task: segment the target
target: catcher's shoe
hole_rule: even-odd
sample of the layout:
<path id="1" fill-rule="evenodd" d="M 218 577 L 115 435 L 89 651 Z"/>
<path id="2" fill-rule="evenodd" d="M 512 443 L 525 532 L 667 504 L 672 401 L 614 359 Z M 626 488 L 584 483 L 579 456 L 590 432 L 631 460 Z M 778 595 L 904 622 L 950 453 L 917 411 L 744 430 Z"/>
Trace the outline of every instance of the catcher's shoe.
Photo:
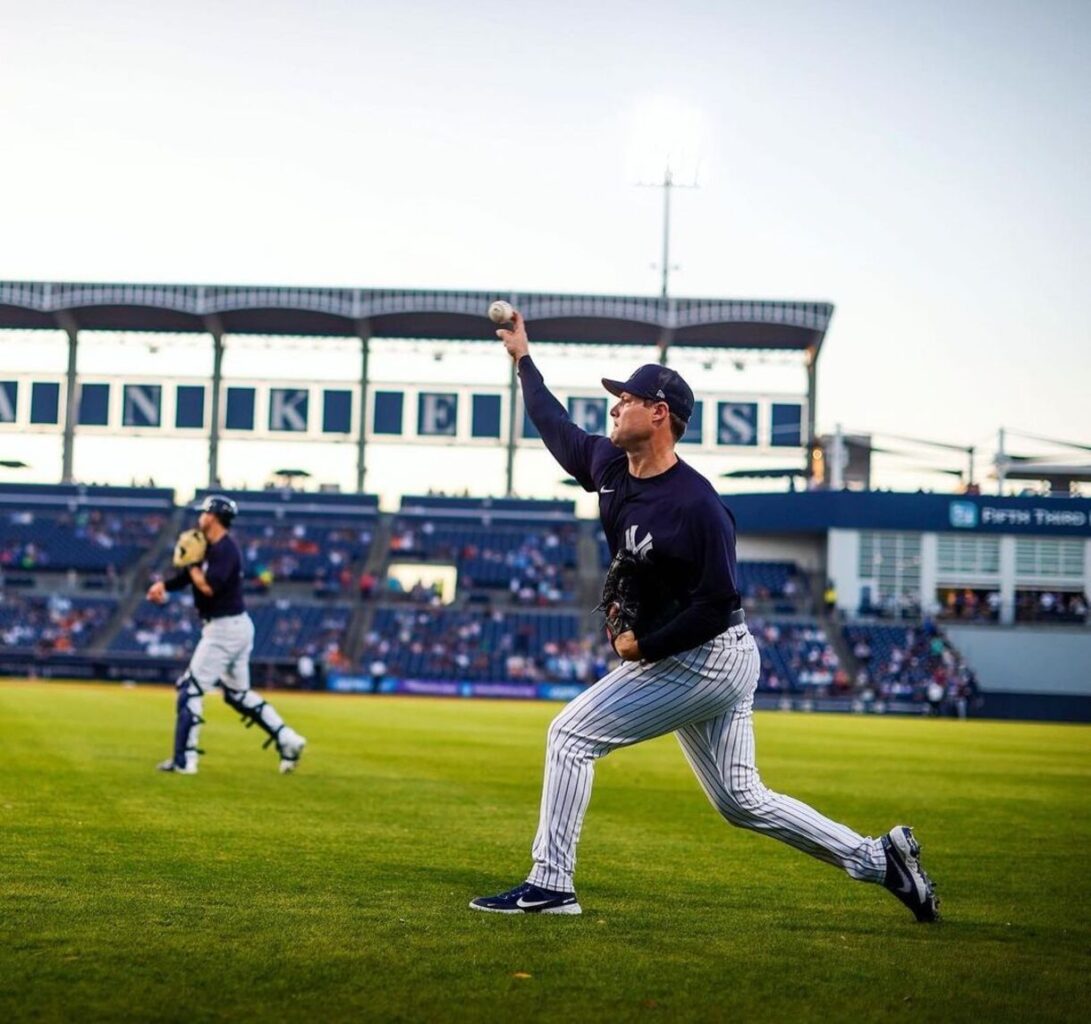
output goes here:
<path id="1" fill-rule="evenodd" d="M 526 881 L 509 891 L 493 896 L 477 897 L 468 904 L 471 909 L 488 912 L 511 914 L 531 913 L 577 915 L 581 914 L 582 910 L 573 892 L 563 892 L 544 889 Z"/>
<path id="2" fill-rule="evenodd" d="M 187 763 L 183 766 L 177 765 L 173 759 L 167 759 L 156 766 L 157 771 L 164 772 L 169 772 L 187 775 L 193 775 L 197 774 L 198 770 L 196 763 Z"/>
<path id="3" fill-rule="evenodd" d="M 923 870 L 920 863 L 920 846 L 914 837 L 911 827 L 897 826 L 881 839 L 886 856 L 886 872 L 883 884 L 890 891 L 913 912 L 918 922 L 934 922 L 939 920 L 939 902 L 933 882 Z"/>
<path id="4" fill-rule="evenodd" d="M 307 742 L 306 738 L 296 733 L 292 732 L 288 739 L 278 739 L 278 749 L 280 756 L 279 773 L 289 773 L 294 771 L 305 747 Z"/>

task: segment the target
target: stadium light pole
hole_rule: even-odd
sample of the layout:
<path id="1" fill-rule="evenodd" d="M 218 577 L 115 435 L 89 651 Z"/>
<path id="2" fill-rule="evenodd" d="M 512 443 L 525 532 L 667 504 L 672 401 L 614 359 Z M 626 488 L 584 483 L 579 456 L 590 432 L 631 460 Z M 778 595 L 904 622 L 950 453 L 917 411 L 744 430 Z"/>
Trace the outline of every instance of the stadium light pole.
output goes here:
<path id="1" fill-rule="evenodd" d="M 359 383 L 359 402 L 360 416 L 357 443 L 356 489 L 357 493 L 363 493 L 365 484 L 366 463 L 365 459 L 366 449 L 367 402 L 369 368 L 369 357 L 371 333 L 371 325 L 368 319 L 357 320 L 356 332 L 361 348 L 361 373 Z"/>
<path id="2" fill-rule="evenodd" d="M 212 393 L 211 397 L 208 468 L 208 488 L 215 489 L 219 486 L 218 459 L 220 432 L 220 421 L 222 378 L 222 365 L 224 348 L 223 339 L 223 324 L 217 316 L 208 316 L 203 319 L 206 331 L 211 335 L 213 346 Z"/>
<path id="3" fill-rule="evenodd" d="M 806 481 L 810 482 L 814 480 L 816 475 L 816 462 L 819 454 L 817 446 L 816 433 L 817 371 L 817 365 L 819 350 L 815 344 L 806 349 L 807 397 L 807 451 L 804 468 Z"/>
<path id="4" fill-rule="evenodd" d="M 641 182 L 638 187 L 659 188 L 663 189 L 662 240 L 661 261 L 659 265 L 661 272 L 660 298 L 666 302 L 669 298 L 670 271 L 680 269 L 679 265 L 670 263 L 671 197 L 672 190 L 678 188 L 695 189 L 699 187 L 696 179 L 691 183 L 686 184 L 676 181 L 669 156 L 665 166 L 662 180 L 658 182 Z M 665 330 L 659 342 L 660 356 L 659 360 L 662 365 L 666 364 L 670 338 L 669 332 Z"/>
<path id="5" fill-rule="evenodd" d="M 73 315 L 66 311 L 56 313 L 56 322 L 67 335 L 68 349 L 68 356 L 65 383 L 66 396 L 62 459 L 62 483 L 74 483 L 74 439 L 78 401 L 77 361 L 78 355 L 78 325 Z"/>

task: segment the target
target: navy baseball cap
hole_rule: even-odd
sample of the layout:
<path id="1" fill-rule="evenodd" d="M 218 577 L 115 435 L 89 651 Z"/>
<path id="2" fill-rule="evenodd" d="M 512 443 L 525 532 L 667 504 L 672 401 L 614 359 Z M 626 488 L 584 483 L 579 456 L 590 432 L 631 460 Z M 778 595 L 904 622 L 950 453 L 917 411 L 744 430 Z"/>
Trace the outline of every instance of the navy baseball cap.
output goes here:
<path id="1" fill-rule="evenodd" d="M 626 382 L 602 378 L 602 385 L 608 392 L 619 397 L 624 392 L 649 400 L 666 402 L 671 413 L 688 423 L 694 409 L 694 396 L 690 387 L 676 371 L 657 364 L 647 364 L 637 369 Z"/>

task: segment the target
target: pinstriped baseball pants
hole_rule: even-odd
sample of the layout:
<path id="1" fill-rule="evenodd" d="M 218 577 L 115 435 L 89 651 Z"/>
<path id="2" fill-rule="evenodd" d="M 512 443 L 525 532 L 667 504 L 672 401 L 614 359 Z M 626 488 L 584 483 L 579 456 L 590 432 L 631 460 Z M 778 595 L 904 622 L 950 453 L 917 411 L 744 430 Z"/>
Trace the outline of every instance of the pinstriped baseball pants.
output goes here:
<path id="1" fill-rule="evenodd" d="M 527 881 L 552 890 L 572 891 L 577 844 L 591 793 L 595 760 L 615 749 L 675 731 L 685 755 L 713 806 L 731 824 L 767 834 L 843 870 L 855 879 L 882 882 L 886 859 L 879 840 L 865 838 L 800 802 L 765 788 L 756 769 L 752 709 L 760 662 L 757 645 L 745 625 L 739 625 L 693 649 L 654 663 L 625 662 L 562 709 L 549 728 L 539 827 L 533 848 L 534 866 Z"/>

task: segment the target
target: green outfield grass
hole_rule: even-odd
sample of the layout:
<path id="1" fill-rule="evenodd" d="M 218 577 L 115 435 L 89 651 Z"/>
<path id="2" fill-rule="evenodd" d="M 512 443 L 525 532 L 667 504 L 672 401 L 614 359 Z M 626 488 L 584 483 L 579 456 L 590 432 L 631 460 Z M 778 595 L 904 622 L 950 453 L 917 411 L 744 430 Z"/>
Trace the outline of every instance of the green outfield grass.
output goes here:
<path id="1" fill-rule="evenodd" d="M 174 697 L 168 689 L 36 683 L 0 684 L 0 1019 L 7 1020 L 553 1020 L 793 1020 L 1020 1021 L 1077 1019 L 1091 998 L 1088 866 L 1091 733 L 1086 727 L 784 714 L 758 715 L 758 757 L 766 781 L 873 835 L 901 821 L 915 825 L 943 900 L 944 923 L 922 927 L 882 888 L 859 883 L 771 840 L 730 828 L 708 806 L 671 736 L 618 753 L 601 762 L 580 851 L 581 917 L 507 917 L 470 912 L 469 898 L 515 884 L 525 873 L 536 819 L 545 728 L 557 705 L 276 694 L 277 706 L 312 741 L 298 775 L 278 776 L 273 755 L 218 700 L 210 702 L 201 775 L 178 778 L 151 770 L 168 752 Z"/>

